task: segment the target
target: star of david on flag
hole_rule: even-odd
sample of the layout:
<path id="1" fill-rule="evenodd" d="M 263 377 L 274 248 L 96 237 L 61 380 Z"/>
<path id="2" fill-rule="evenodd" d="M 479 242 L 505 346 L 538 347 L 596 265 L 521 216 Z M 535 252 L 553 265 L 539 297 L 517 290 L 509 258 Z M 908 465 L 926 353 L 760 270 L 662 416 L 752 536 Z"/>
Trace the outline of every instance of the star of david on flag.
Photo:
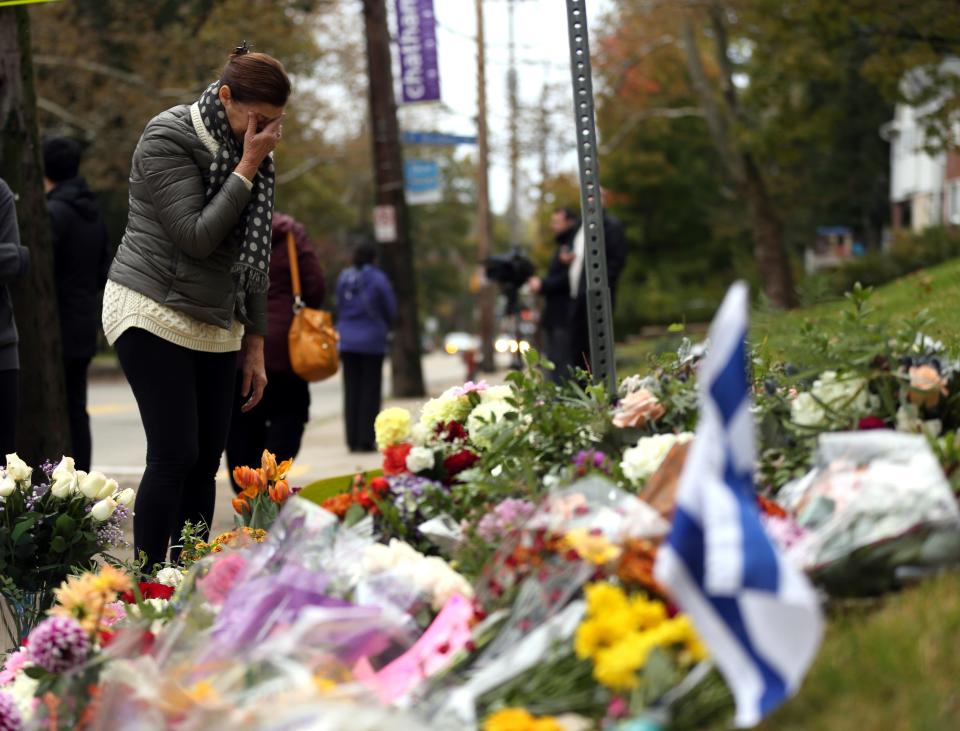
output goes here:
<path id="1" fill-rule="evenodd" d="M 710 328 L 708 352 L 698 374 L 700 410 L 697 431 L 678 484 L 676 508 L 670 533 L 657 555 L 655 578 L 670 591 L 676 603 L 691 618 L 732 691 L 736 702 L 736 723 L 743 728 L 754 725 L 796 692 L 818 649 L 824 627 L 816 594 L 805 575 L 785 560 L 765 532 L 760 521 L 753 484 L 755 450 L 751 395 L 747 375 L 748 289 L 740 281 L 731 287 Z"/>

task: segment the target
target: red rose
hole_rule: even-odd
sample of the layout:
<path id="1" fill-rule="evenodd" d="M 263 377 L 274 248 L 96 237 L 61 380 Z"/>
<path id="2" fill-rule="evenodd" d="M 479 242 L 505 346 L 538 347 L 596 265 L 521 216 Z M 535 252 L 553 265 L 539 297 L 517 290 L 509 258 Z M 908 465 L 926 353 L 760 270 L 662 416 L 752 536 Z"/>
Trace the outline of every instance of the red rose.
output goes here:
<path id="1" fill-rule="evenodd" d="M 412 448 L 412 444 L 408 443 L 388 446 L 383 452 L 384 456 L 383 471 L 385 475 L 398 475 L 407 472 L 406 459 Z"/>
<path id="2" fill-rule="evenodd" d="M 881 418 L 876 416 L 868 416 L 860 419 L 858 425 L 859 430 L 883 429 L 887 426 L 885 421 Z"/>
<path id="3" fill-rule="evenodd" d="M 141 582 L 137 585 L 144 600 L 151 599 L 170 599 L 174 592 L 173 588 L 160 583 L 150 582 Z M 133 591 L 122 592 L 120 596 L 121 601 L 130 604 L 137 603 Z"/>
<path id="4" fill-rule="evenodd" d="M 443 466 L 449 478 L 450 478 L 469 468 L 479 460 L 479 456 L 472 452 L 465 449 L 455 454 L 451 455 L 444 460 Z"/>
<path id="5" fill-rule="evenodd" d="M 389 481 L 383 476 L 372 479 L 370 483 L 370 488 L 374 494 L 379 495 L 389 490 Z"/>
<path id="6" fill-rule="evenodd" d="M 445 434 L 445 441 L 449 442 L 453 442 L 457 440 L 467 440 L 468 434 L 464 427 L 458 421 L 450 421 L 445 424 L 439 424 L 435 427 L 435 431 L 438 435 Z"/>

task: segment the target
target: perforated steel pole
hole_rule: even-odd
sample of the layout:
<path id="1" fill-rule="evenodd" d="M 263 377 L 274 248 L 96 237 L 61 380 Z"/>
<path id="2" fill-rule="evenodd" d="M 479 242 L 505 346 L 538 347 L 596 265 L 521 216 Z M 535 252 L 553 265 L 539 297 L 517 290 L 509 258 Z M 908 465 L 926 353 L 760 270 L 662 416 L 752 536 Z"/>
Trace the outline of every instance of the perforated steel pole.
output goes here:
<path id="1" fill-rule="evenodd" d="M 595 382 L 605 384 L 610 394 L 616 393 L 616 376 L 611 299 L 608 281 L 603 223 L 603 214 L 599 182 L 594 104 L 586 11 L 586 0 L 566 0 L 576 129 L 585 253 L 584 260 L 587 291 L 587 312 L 592 373 Z"/>

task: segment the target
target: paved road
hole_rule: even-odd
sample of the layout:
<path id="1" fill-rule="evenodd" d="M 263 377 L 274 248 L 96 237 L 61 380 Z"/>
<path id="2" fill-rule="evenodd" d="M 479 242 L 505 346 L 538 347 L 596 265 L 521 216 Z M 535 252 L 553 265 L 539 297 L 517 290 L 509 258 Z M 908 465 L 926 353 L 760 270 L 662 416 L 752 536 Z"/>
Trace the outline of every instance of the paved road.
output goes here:
<path id="1" fill-rule="evenodd" d="M 142 474 L 145 458 L 146 442 L 136 403 L 129 386 L 121 373 L 110 377 L 99 377 L 91 380 L 88 399 L 93 435 L 93 466 L 127 486 L 136 487 Z M 304 436 L 303 446 L 291 474 L 292 484 L 305 484 L 320 478 L 344 474 L 357 469 L 369 469 L 379 465 L 380 459 L 378 454 L 349 454 L 345 444 L 342 423 L 342 375 L 311 385 L 310 421 Z M 448 387 L 463 382 L 465 370 L 461 360 L 440 352 L 423 357 L 424 375 L 429 395 L 433 397 Z M 229 500 L 232 496 L 223 466 L 218 478 L 218 498 L 214 530 L 230 528 L 232 518 Z M 415 411 L 423 400 L 395 401 L 388 399 L 386 404 L 405 406 Z M 390 393 L 390 368 L 386 365 L 384 379 L 385 392 Z M 503 379 L 501 372 L 488 380 L 498 382 Z"/>

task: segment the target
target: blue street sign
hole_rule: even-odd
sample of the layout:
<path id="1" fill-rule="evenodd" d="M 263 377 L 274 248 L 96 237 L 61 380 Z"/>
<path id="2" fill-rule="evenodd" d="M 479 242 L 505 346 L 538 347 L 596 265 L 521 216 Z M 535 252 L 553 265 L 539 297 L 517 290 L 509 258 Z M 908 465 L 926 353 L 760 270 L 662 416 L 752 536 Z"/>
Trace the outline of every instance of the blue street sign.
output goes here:
<path id="1" fill-rule="evenodd" d="M 439 162 L 434 159 L 410 159 L 404 161 L 404 180 L 407 203 L 412 205 L 432 203 L 436 203 L 442 200 L 442 195 Z"/>
<path id="2" fill-rule="evenodd" d="M 435 132 L 405 132 L 401 134 L 402 143 L 413 145 L 454 146 L 463 144 L 467 144 L 471 145 L 476 144 L 477 140 L 476 136 L 466 136 Z"/>

